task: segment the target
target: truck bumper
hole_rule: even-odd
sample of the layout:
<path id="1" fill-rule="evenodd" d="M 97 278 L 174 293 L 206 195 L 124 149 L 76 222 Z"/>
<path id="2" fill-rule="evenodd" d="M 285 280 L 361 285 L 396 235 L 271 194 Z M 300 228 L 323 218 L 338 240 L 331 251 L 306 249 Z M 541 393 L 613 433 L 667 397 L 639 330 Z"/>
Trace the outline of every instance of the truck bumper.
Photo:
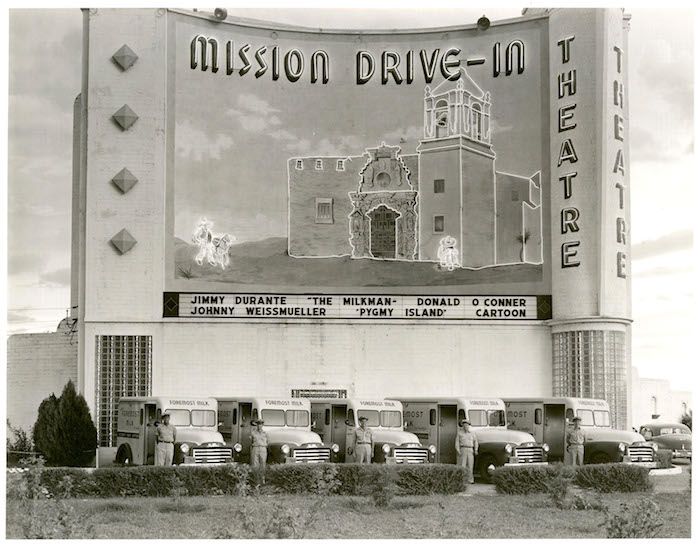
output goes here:
<path id="1" fill-rule="evenodd" d="M 549 462 L 508 462 L 503 465 L 506 466 L 544 466 L 549 465 Z"/>
<path id="2" fill-rule="evenodd" d="M 624 460 L 623 459 L 622 464 L 634 465 L 650 469 L 658 468 L 660 464 L 656 461 L 645 461 L 641 462 L 628 460 Z"/>
<path id="3" fill-rule="evenodd" d="M 672 454 L 672 458 L 676 459 L 677 458 L 687 458 L 691 459 L 692 457 L 692 451 L 690 450 L 673 450 Z"/>

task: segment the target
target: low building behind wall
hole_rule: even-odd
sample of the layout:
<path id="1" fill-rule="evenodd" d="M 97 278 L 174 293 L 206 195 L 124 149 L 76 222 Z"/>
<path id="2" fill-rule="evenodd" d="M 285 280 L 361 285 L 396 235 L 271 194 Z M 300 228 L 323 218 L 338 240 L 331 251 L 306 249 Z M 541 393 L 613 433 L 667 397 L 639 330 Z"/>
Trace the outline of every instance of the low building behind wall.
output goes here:
<path id="1" fill-rule="evenodd" d="M 642 425 L 653 421 L 672 422 L 680 422 L 682 416 L 692 411 L 692 392 L 672 389 L 668 380 L 657 378 L 648 378 L 640 377 L 636 369 L 632 368 L 630 383 L 632 397 L 631 406 L 632 414 L 630 422 L 631 426 L 638 429 Z"/>
<path id="2" fill-rule="evenodd" d="M 550 10 L 492 24 L 486 33 L 472 25 L 448 30 L 323 32 L 178 10 L 85 9 L 83 83 L 75 109 L 73 296 L 79 321 L 78 382 L 98 422 L 101 446 L 115 440 L 116 402 L 120 396 L 159 394 L 207 396 L 225 391 L 288 396 L 297 389 L 344 390 L 348 397 L 405 394 L 601 397 L 610 402 L 615 426 L 627 426 L 630 349 L 630 281 L 625 267 L 629 258 L 629 173 L 623 169 L 630 149 L 621 128 L 627 119 L 627 18 L 620 9 Z M 471 58 L 469 73 L 489 94 L 465 94 L 464 84 L 447 85 L 458 50 Z M 413 84 L 385 64 L 400 54 L 414 63 Z M 373 58 L 378 64 L 374 79 L 353 70 L 353 62 Z M 359 178 L 370 157 L 373 153 L 372 177 Z M 328 153 L 329 143 L 340 141 L 344 149 Z M 372 230 L 382 230 L 382 242 L 372 241 Z M 395 137 L 415 127 L 413 136 Z M 256 56 L 269 62 L 251 65 Z"/>
<path id="3" fill-rule="evenodd" d="M 40 403 L 54 392 L 58 398 L 68 381 L 77 382 L 78 335 L 74 320 L 67 318 L 60 322 L 55 332 L 47 333 L 16 334 L 9 337 L 7 343 L 7 418 L 13 427 L 20 427 L 28 432 L 33 428 Z"/>

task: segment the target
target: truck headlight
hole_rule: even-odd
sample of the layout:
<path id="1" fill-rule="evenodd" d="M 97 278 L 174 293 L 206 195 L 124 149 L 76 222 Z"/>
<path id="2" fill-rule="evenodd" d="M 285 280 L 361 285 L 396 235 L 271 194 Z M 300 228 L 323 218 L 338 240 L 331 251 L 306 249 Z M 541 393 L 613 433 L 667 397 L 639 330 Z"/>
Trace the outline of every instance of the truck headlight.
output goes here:
<path id="1" fill-rule="evenodd" d="M 242 451 L 242 446 L 240 443 L 236 443 L 233 447 L 233 448 L 237 453 Z"/>
<path id="2" fill-rule="evenodd" d="M 504 448 L 505 452 L 507 453 L 511 453 L 513 449 L 513 446 L 510 444 L 506 444 Z"/>
<path id="3" fill-rule="evenodd" d="M 185 443 L 184 443 L 180 445 L 180 449 L 184 454 L 188 453 L 190 449 L 189 445 Z"/>
<path id="4" fill-rule="evenodd" d="M 550 449 L 549 445 L 546 443 L 545 442 L 542 446 L 542 448 L 544 452 L 548 452 Z"/>
<path id="5" fill-rule="evenodd" d="M 651 446 L 655 453 L 656 452 L 658 451 L 658 444 L 653 442 L 652 441 Z"/>
<path id="6" fill-rule="evenodd" d="M 338 444 L 332 444 L 331 449 L 334 453 L 338 453 L 340 448 Z"/>
<path id="7" fill-rule="evenodd" d="M 430 445 L 429 448 L 428 448 L 431 454 L 435 454 L 437 450 L 435 445 Z"/>
<path id="8" fill-rule="evenodd" d="M 290 448 L 289 445 L 285 444 L 281 446 L 281 450 L 285 455 L 289 453 L 290 452 Z"/>
<path id="9" fill-rule="evenodd" d="M 626 449 L 626 445 L 622 442 L 618 444 L 618 447 L 619 451 L 624 453 Z"/>
<path id="10" fill-rule="evenodd" d="M 383 452 L 387 454 L 390 453 L 391 449 L 392 448 L 388 445 L 390 444 L 384 444 L 382 447 Z"/>

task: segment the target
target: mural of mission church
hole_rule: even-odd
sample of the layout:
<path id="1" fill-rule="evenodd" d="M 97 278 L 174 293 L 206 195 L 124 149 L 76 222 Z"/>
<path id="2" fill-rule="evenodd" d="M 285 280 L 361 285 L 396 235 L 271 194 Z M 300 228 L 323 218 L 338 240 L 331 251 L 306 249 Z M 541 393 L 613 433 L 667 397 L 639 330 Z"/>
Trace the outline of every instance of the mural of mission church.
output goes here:
<path id="1" fill-rule="evenodd" d="M 490 93 L 482 91 L 462 67 L 459 80 L 444 81 L 434 88 L 425 87 L 423 136 L 415 154 L 402 154 L 400 147 L 382 142 L 356 156 L 290 158 L 288 162 L 289 190 L 288 252 L 292 258 L 342 257 L 434 262 L 448 268 L 475 268 L 520 263 L 542 264 L 542 216 L 540 171 L 533 174 L 512 174 L 497 171 L 497 153 L 491 145 L 492 107 Z"/>

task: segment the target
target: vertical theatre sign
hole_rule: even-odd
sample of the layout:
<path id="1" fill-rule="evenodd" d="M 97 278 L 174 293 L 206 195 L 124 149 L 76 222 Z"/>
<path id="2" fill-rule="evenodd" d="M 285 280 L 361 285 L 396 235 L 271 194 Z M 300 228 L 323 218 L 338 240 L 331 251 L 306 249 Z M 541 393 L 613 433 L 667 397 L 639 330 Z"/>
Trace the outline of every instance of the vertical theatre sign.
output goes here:
<path id="1" fill-rule="evenodd" d="M 574 180 L 577 176 L 577 172 L 572 168 L 578 161 L 574 143 L 566 132 L 575 128 L 574 116 L 577 105 L 575 101 L 577 81 L 577 71 L 575 67 L 569 66 L 572 46 L 575 36 L 571 35 L 556 42 L 561 51 L 563 70 L 557 75 L 558 105 L 557 126 L 561 141 L 557 165 L 559 172 L 558 179 L 562 186 L 564 201 L 571 199 L 574 195 Z M 567 240 L 561 244 L 561 268 L 578 267 L 580 262 L 577 257 L 580 241 L 576 236 L 579 231 L 579 210 L 571 204 L 561 208 L 560 215 L 561 219 L 560 230 L 562 235 L 567 235 Z"/>
<path id="2" fill-rule="evenodd" d="M 624 138 L 624 105 L 625 97 L 624 85 L 622 81 L 622 73 L 623 51 L 619 46 L 613 46 L 613 52 L 616 75 L 613 81 L 613 134 L 616 141 L 616 149 L 613 171 L 613 181 L 619 194 L 618 211 L 616 219 L 616 241 L 618 249 L 616 251 L 617 277 L 626 279 L 627 259 L 625 250 L 627 243 L 627 228 L 625 218 L 626 198 L 625 193 L 626 189 L 624 179 L 625 175 Z"/>

